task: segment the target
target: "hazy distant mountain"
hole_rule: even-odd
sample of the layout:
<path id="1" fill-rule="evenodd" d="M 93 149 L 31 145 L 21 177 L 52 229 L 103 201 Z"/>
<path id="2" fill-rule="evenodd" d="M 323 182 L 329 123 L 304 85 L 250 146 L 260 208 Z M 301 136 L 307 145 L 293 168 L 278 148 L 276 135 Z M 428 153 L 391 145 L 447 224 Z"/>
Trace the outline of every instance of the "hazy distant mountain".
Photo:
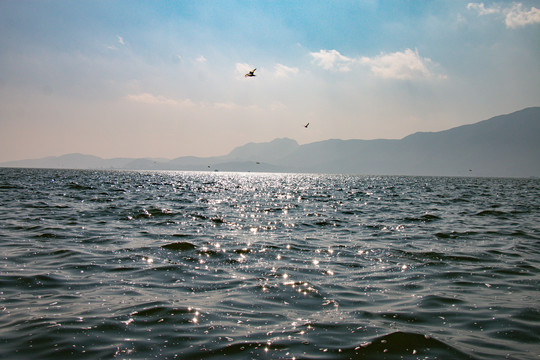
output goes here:
<path id="1" fill-rule="evenodd" d="M 268 143 L 251 143 L 235 148 L 229 155 L 228 157 L 245 160 L 256 160 L 274 163 L 279 162 L 291 155 L 301 146 L 294 140 L 286 138 L 279 138 L 281 139 L 276 139 Z"/>
<path id="2" fill-rule="evenodd" d="M 292 156 L 285 160 L 282 164 L 291 166 L 294 162 L 303 164 L 305 168 L 315 172 L 324 171 L 336 173 L 425 175 L 450 175 L 507 176 L 540 176 L 540 106 L 497 117 L 474 124 L 457 127 L 446 131 L 427 133 L 417 133 L 398 140 L 330 140 L 304 145 Z"/>
<path id="3" fill-rule="evenodd" d="M 540 107 L 534 107 L 469 125 L 462 126 L 443 131 L 427 133 L 423 132 L 416 133 L 399 140 L 328 140 L 302 145 L 291 139 L 283 138 L 264 143 L 250 143 L 237 148 L 227 155 L 214 157 L 180 157 L 172 160 L 156 159 L 130 159 L 126 158 L 106 159 L 88 155 L 72 154 L 56 157 L 0 163 L 4 167 L 82 168 L 91 169 L 174 170 L 301 172 L 396 175 L 501 176 L 519 177 L 540 176 Z"/>

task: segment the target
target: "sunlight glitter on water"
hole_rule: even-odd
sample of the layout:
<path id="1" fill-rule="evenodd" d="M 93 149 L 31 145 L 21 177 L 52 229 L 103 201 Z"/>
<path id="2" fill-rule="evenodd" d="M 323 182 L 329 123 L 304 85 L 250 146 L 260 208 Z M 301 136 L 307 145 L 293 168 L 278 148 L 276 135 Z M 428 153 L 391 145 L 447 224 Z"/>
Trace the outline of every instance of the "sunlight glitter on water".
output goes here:
<path id="1" fill-rule="evenodd" d="M 14 348 L 29 357 L 38 348 L 44 359 L 57 356 L 44 345 L 51 337 L 65 355 L 80 357 L 91 352 L 93 358 L 124 357 L 136 358 L 215 357 L 252 358 L 379 358 L 385 354 L 422 357 L 465 358 L 531 357 L 540 341 L 533 330 L 540 319 L 535 308 L 538 289 L 531 285 L 537 282 L 538 227 L 537 214 L 540 184 L 530 180 L 325 176 L 297 175 L 36 171 L 24 176 L 19 173 L 0 183 L 2 225 L 1 310 L 0 324 L 15 334 L 4 341 L 0 354 L 15 355 Z M 40 331 L 29 344 L 26 334 Z M 19 198 L 12 199 L 14 185 Z"/>

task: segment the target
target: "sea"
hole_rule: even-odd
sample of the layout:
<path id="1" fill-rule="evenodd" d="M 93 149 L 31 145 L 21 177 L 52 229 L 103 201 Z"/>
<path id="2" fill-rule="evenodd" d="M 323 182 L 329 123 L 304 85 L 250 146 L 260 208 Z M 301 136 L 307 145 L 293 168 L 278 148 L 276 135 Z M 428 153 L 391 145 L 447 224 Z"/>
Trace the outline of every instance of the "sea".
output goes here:
<path id="1" fill-rule="evenodd" d="M 380 176 L 195 172 L 24 169 L 1 168 L 0 179 L 0 359 L 504 359 L 539 359 L 540 353 L 540 179 L 505 178 Z"/>

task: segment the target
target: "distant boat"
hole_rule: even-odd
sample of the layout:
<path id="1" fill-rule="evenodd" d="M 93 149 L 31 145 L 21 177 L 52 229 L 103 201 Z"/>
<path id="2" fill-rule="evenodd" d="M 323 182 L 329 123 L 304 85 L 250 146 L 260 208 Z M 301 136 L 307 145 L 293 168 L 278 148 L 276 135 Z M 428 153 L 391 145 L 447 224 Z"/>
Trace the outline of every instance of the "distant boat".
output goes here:
<path id="1" fill-rule="evenodd" d="M 254 73 L 256 69 L 256 68 L 250 71 L 246 74 L 245 75 L 246 79 L 248 77 L 252 77 L 257 76 Z"/>

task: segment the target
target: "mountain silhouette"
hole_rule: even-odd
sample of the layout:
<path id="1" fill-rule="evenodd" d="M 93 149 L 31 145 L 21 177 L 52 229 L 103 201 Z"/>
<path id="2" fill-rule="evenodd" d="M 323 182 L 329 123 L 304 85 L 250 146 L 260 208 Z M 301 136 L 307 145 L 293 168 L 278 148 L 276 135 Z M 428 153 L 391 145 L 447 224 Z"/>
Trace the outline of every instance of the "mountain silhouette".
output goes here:
<path id="1" fill-rule="evenodd" d="M 439 132 L 419 132 L 398 140 L 342 140 L 334 139 L 299 145 L 294 139 L 282 138 L 263 143 L 250 143 L 236 148 L 227 155 L 212 157 L 180 157 L 172 160 L 158 159 L 133 159 L 125 158 L 103 159 L 91 155 L 71 154 L 56 157 L 0 163 L 1 167 L 22 167 L 94 169 L 229 171 L 333 173 L 377 175 L 415 175 L 531 177 L 540 177 L 540 107 L 531 107 L 509 114 Z"/>

